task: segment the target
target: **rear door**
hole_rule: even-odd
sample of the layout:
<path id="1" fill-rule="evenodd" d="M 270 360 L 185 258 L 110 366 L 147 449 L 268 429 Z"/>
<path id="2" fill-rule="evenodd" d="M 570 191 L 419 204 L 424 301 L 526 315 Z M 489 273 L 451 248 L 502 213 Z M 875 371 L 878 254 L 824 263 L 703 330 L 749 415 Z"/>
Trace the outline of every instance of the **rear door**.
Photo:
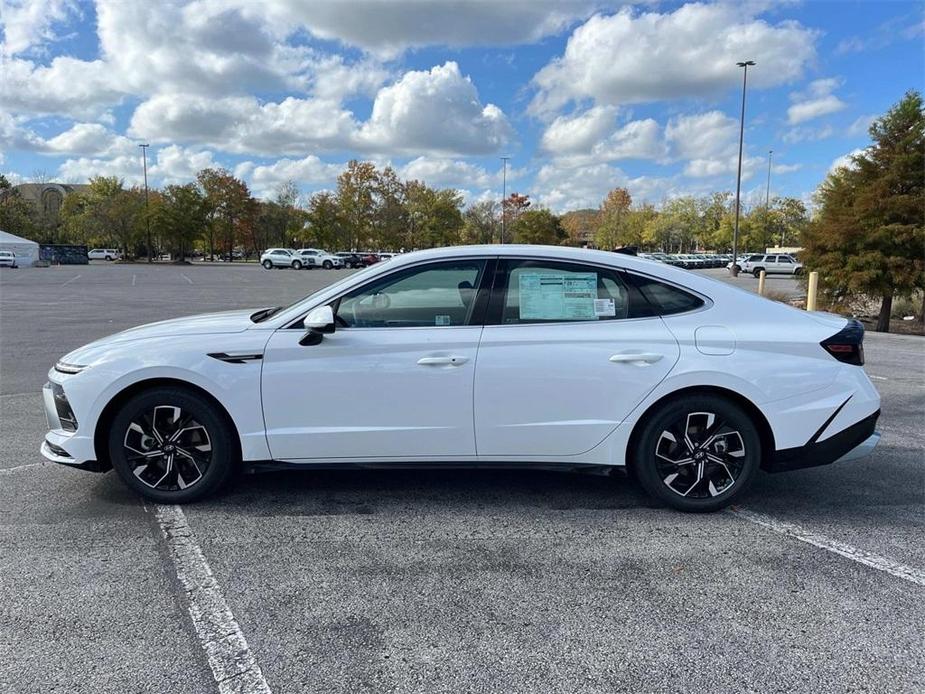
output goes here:
<path id="1" fill-rule="evenodd" d="M 565 456 L 578 455 L 598 445 L 671 370 L 679 357 L 678 343 L 633 285 L 619 272 L 609 268 L 575 263 L 509 259 L 499 261 L 485 326 L 480 343 L 475 378 L 475 420 L 477 453 L 480 457 Z"/>

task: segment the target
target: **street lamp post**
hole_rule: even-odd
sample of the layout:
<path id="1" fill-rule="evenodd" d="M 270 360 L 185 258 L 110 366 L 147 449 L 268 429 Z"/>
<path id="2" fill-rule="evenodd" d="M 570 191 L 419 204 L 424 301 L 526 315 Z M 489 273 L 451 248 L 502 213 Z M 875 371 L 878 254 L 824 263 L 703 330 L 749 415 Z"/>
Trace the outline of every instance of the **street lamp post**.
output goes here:
<path id="1" fill-rule="evenodd" d="M 504 206 L 506 198 L 506 169 L 507 163 L 510 157 L 506 156 L 501 157 L 503 165 L 503 186 L 501 212 L 501 229 L 500 242 L 502 246 L 504 243 L 505 221 L 505 213 Z"/>
<path id="2" fill-rule="evenodd" d="M 143 153 L 143 170 L 144 180 L 145 202 L 146 241 L 147 259 L 148 264 L 152 262 L 152 255 L 151 240 L 150 223 L 148 203 L 149 203 L 148 194 L 148 186 L 146 168 L 146 150 L 150 144 L 138 144 Z"/>
<path id="3" fill-rule="evenodd" d="M 756 66 L 755 62 L 751 60 L 741 62 L 737 62 L 737 66 L 744 68 L 743 73 L 743 86 L 740 125 L 740 134 L 738 160 L 735 211 L 735 219 L 733 239 L 733 262 L 730 271 L 732 276 L 736 277 L 739 271 L 738 260 L 738 235 L 739 229 L 740 207 L 741 176 L 744 136 L 745 99 L 746 95 L 747 75 L 747 70 L 749 66 Z"/>
<path id="4" fill-rule="evenodd" d="M 768 150 L 768 167 L 767 178 L 766 195 L 765 218 L 765 232 L 767 237 L 770 224 L 769 192 L 770 190 L 771 166 L 771 162 L 773 150 Z"/>

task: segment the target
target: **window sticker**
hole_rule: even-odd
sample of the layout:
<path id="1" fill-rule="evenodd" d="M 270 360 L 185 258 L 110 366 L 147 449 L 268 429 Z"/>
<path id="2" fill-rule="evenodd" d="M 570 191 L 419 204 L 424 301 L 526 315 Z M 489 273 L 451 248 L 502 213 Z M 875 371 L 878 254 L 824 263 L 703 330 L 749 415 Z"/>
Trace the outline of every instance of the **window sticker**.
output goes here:
<path id="1" fill-rule="evenodd" d="M 595 302 L 597 298 L 597 273 L 591 272 L 583 273 L 530 272 L 526 271 L 519 274 L 519 312 L 521 320 L 595 320 L 598 315 L 595 311 Z"/>
<path id="2" fill-rule="evenodd" d="M 451 315 L 439 314 L 435 316 L 435 326 L 447 326 L 451 325 Z"/>
<path id="3" fill-rule="evenodd" d="M 594 299 L 594 314 L 598 317 L 616 317 L 615 303 L 613 299 Z"/>

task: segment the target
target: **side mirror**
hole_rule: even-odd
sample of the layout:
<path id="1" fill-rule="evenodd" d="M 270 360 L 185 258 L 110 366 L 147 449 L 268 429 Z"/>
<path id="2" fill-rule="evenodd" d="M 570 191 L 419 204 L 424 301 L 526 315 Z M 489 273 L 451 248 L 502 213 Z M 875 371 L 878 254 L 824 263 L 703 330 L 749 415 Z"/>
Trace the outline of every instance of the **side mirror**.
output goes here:
<path id="1" fill-rule="evenodd" d="M 300 340 L 299 344 L 305 346 L 315 345 L 321 342 L 324 334 L 335 333 L 335 326 L 333 310 L 329 305 L 314 308 L 306 317 L 304 321 L 306 332 Z"/>

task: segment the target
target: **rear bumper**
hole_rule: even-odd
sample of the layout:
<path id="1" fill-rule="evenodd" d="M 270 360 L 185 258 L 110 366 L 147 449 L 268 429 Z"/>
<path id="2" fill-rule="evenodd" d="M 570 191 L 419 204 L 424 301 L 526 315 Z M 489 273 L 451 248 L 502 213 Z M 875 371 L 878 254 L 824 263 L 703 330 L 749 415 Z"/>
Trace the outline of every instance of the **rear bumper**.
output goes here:
<path id="1" fill-rule="evenodd" d="M 880 441 L 880 435 L 875 429 L 881 411 L 877 411 L 852 425 L 822 441 L 812 441 L 803 446 L 775 451 L 762 466 L 767 472 L 781 472 L 830 464 L 837 461 L 848 461 L 861 458 L 871 453 Z"/>

